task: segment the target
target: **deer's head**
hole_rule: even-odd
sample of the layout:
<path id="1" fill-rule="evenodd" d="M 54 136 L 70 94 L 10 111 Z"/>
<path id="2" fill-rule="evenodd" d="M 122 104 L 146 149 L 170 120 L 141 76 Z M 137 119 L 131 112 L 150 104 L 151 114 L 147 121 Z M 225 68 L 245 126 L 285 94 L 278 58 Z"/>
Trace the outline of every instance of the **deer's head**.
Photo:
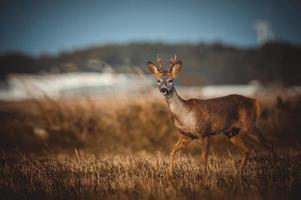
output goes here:
<path id="1" fill-rule="evenodd" d="M 176 77 L 180 72 L 182 67 L 182 62 L 176 60 L 176 56 L 172 57 L 170 61 L 170 66 L 168 70 L 167 71 L 163 69 L 161 62 L 161 59 L 158 55 L 157 59 L 157 63 L 155 64 L 154 65 L 151 61 L 147 62 L 148 67 L 149 69 L 157 79 L 158 86 L 160 91 L 164 96 L 168 97 L 171 95 L 174 88 L 174 81 Z"/>

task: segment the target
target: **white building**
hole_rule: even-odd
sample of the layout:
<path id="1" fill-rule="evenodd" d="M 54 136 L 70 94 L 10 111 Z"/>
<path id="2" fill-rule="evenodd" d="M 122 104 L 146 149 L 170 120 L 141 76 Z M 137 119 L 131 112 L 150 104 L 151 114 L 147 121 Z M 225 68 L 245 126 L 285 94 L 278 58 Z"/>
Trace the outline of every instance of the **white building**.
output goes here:
<path id="1" fill-rule="evenodd" d="M 53 98 L 89 95 L 99 95 L 116 94 L 140 92 L 152 86 L 153 82 L 152 77 L 136 74 L 120 74 L 108 72 L 101 73 L 91 72 L 76 72 L 72 73 L 68 73 L 45 75 L 13 74 L 8 77 L 8 89 L 0 91 L 0 99 L 5 100 L 14 100 L 36 98 L 47 96 Z"/>
<path id="2" fill-rule="evenodd" d="M 146 75 L 130 73 L 126 73 L 120 74 L 108 71 L 102 73 L 92 72 L 79 72 L 43 75 L 21 74 L 13 74 L 8 77 L 8 88 L 0 90 L 0 100 L 18 100 L 36 98 L 41 98 L 46 96 L 52 98 L 72 97 L 91 96 L 120 95 L 132 95 L 145 93 L 150 94 L 160 95 L 158 90 L 154 86 L 156 82 L 152 75 Z M 178 93 L 185 98 L 210 98 L 223 96 L 231 94 L 239 94 L 252 97 L 259 93 L 264 94 L 271 94 L 276 95 L 285 93 L 285 94 L 290 95 L 298 93 L 301 93 L 301 87 L 293 87 L 285 89 L 279 89 L 279 87 L 275 87 L 276 89 L 263 89 L 260 84 L 255 81 L 245 85 L 217 85 L 198 87 L 185 87 L 177 86 Z"/>

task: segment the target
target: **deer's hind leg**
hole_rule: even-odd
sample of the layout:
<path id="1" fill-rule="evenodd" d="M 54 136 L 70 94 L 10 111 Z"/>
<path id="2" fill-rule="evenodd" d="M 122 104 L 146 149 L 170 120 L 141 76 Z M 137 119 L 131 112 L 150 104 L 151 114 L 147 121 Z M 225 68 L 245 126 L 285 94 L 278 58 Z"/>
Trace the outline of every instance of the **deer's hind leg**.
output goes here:
<path id="1" fill-rule="evenodd" d="M 232 144 L 237 147 L 240 151 L 241 156 L 242 158 L 241 160 L 239 170 L 241 174 L 244 169 L 251 152 L 250 148 L 248 147 L 247 146 L 243 141 L 240 134 L 236 134 L 236 135 L 230 138 L 229 138 Z"/>
<path id="2" fill-rule="evenodd" d="M 253 128 L 249 131 L 248 132 L 248 136 L 265 147 L 267 149 L 274 155 L 275 158 L 276 156 L 276 152 L 275 154 L 274 149 L 272 143 L 263 135 L 261 130 L 259 128 L 255 127 Z"/>

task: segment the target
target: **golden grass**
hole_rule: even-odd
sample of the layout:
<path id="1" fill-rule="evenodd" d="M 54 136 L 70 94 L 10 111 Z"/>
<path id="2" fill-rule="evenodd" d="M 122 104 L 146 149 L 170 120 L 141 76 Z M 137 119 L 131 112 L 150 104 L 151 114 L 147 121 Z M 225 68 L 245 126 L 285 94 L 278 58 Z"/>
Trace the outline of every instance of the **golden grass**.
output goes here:
<path id="1" fill-rule="evenodd" d="M 301 152 L 282 155 L 276 160 L 265 154 L 258 155 L 250 160 L 243 175 L 241 175 L 236 171 L 237 163 L 227 157 L 210 157 L 209 161 L 207 179 L 204 178 L 198 158 L 189 156 L 182 156 L 176 160 L 174 171 L 174 184 L 171 188 L 166 175 L 167 165 L 167 157 L 159 154 L 106 155 L 98 155 L 78 153 L 71 155 L 62 155 L 42 156 L 18 154 L 1 154 L 1 160 L 0 175 L 1 179 L 0 186 L 1 197 L 11 198 L 58 199 L 181 199 L 231 199 L 235 198 L 254 199 L 272 198 L 281 199 L 296 197 L 300 195 L 301 173 L 301 163 L 296 161 L 301 159 Z"/>
<path id="2" fill-rule="evenodd" d="M 136 97 L 102 98 L 71 100 L 66 99 L 56 100 L 47 99 L 38 101 L 0 103 L 0 119 L 1 123 L 0 136 L 0 192 L 1 197 L 24 199 L 140 199 L 255 199 L 269 198 L 286 199 L 299 195 L 298 190 L 301 185 L 301 165 L 299 161 L 301 157 L 300 145 L 301 115 L 301 99 L 298 97 L 279 102 L 279 100 L 262 104 L 262 114 L 259 125 L 263 129 L 266 136 L 273 140 L 277 151 L 281 156 L 275 160 L 265 153 L 263 148 L 248 141 L 249 145 L 253 145 L 258 153 L 252 156 L 251 161 L 247 164 L 245 173 L 241 176 L 237 173 L 238 157 L 238 151 L 230 144 L 225 136 L 213 137 L 210 151 L 208 176 L 206 181 L 199 167 L 200 144 L 195 142 L 187 148 L 177 161 L 174 169 L 175 181 L 174 190 L 167 186 L 166 170 L 168 161 L 167 156 L 170 149 L 177 139 L 178 135 L 175 130 L 167 106 L 161 97 L 150 95 Z"/>
<path id="3" fill-rule="evenodd" d="M 174 128 L 171 116 L 166 104 L 162 98 L 152 95 L 146 95 L 137 97 L 67 100 L 55 100 L 47 99 L 39 101 L 34 101 L 15 103 L 10 105 L 0 106 L 0 111 L 4 107 L 7 109 L 0 119 L 2 125 L 0 134 L 1 138 L 0 142 L 2 149 L 18 149 L 31 152 L 71 150 L 72 152 L 76 148 L 88 150 L 93 152 L 114 153 L 147 151 L 152 152 L 159 151 L 168 152 L 171 147 L 178 138 L 178 134 Z M 278 105 L 276 101 L 263 104 L 262 115 L 259 125 L 263 130 L 265 135 L 275 142 L 277 146 L 298 146 L 301 138 L 299 131 L 301 128 L 301 111 L 300 109 L 301 101 L 300 97 Z M 213 137 L 213 147 L 219 152 L 232 147 L 224 136 Z M 200 150 L 193 144 L 191 150 L 195 152 Z"/>

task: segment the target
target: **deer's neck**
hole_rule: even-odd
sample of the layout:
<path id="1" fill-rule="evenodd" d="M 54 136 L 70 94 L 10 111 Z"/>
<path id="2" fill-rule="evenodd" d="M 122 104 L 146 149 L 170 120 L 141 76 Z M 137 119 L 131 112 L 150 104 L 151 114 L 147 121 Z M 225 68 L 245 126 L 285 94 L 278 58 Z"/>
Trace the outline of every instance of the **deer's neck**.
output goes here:
<path id="1" fill-rule="evenodd" d="M 182 112 L 186 112 L 188 110 L 184 100 L 179 96 L 174 86 L 171 92 L 170 96 L 165 98 L 166 101 L 172 114 L 176 116 L 181 114 Z"/>

